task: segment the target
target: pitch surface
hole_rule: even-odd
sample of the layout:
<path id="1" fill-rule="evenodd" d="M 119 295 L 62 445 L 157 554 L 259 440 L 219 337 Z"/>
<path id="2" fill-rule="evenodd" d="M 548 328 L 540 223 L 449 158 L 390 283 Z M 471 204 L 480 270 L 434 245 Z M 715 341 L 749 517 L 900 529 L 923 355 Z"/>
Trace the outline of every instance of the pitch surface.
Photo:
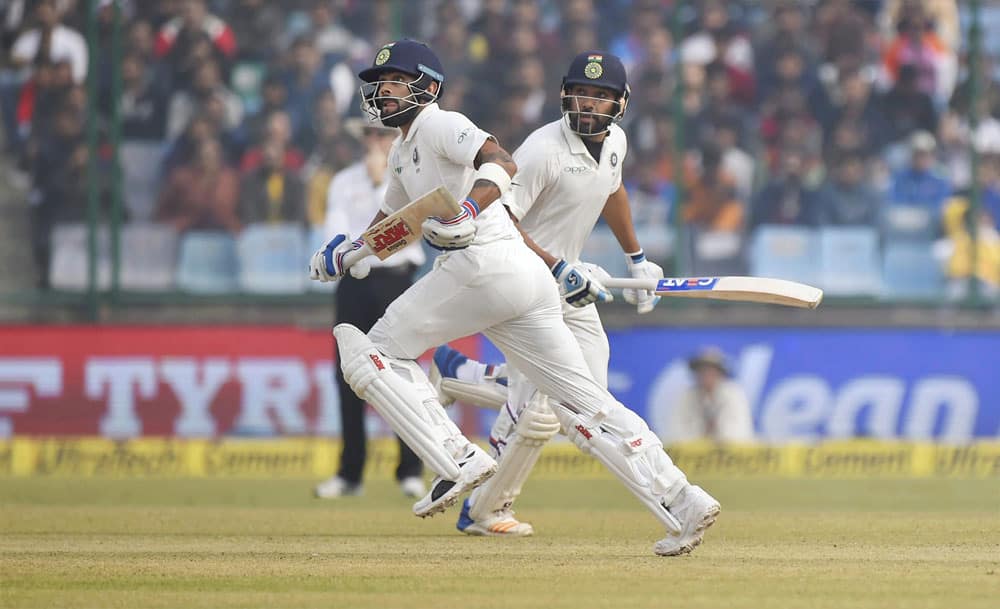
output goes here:
<path id="1" fill-rule="evenodd" d="M 726 608 L 994 608 L 1000 595 L 1000 481 L 700 481 L 722 501 L 723 513 L 702 547 L 689 557 L 665 559 L 650 554 L 659 533 L 652 519 L 611 480 L 581 481 L 534 480 L 528 483 L 519 511 L 539 531 L 535 538 L 515 540 L 468 538 L 454 531 L 455 510 L 424 522 L 410 515 L 410 505 L 388 481 L 368 484 L 365 496 L 326 502 L 310 498 L 310 481 L 5 480 L 0 485 L 0 607 L 176 607 L 185 609 L 242 607 L 431 608 L 455 607 L 498 608 Z"/>

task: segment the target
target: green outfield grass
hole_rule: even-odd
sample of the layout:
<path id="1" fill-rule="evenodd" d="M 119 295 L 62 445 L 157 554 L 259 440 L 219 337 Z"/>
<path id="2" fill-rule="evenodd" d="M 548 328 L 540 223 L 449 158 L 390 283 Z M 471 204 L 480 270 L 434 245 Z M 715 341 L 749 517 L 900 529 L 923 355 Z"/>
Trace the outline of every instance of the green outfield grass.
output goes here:
<path id="1" fill-rule="evenodd" d="M 494 608 L 796 608 L 996 608 L 1000 597 L 1000 481 L 703 481 L 723 504 L 723 513 L 704 544 L 691 556 L 664 560 L 650 554 L 659 532 L 652 519 L 614 481 L 531 481 L 527 487 L 518 513 L 535 524 L 538 536 L 519 540 L 468 538 L 454 531 L 455 510 L 424 522 L 411 516 L 408 502 L 387 482 L 369 484 L 364 497 L 323 502 L 310 498 L 310 481 L 145 481 L 0 479 L 0 607 L 173 607 L 184 608 L 272 607 L 485 609 Z"/>

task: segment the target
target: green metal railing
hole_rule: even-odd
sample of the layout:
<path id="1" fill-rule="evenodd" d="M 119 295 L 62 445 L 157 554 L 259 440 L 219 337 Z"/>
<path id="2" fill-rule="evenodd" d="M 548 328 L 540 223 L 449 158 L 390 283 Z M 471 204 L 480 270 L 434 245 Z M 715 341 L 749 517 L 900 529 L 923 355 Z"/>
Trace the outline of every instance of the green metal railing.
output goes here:
<path id="1" fill-rule="evenodd" d="M 88 226 L 87 247 L 88 258 L 87 273 L 87 309 L 89 317 L 93 319 L 97 317 L 100 296 L 98 290 L 97 264 L 98 260 L 98 236 L 100 181 L 98 150 L 98 118 L 99 114 L 96 76 L 99 63 L 99 57 L 97 41 L 98 31 L 96 0 L 88 0 L 87 34 L 88 54 L 87 94 L 86 131 L 88 154 L 87 204 L 87 222 Z"/>
<path id="2" fill-rule="evenodd" d="M 970 303 L 975 306 L 980 304 L 980 295 L 979 284 L 976 278 L 977 273 L 978 241 L 977 219 L 982 200 L 982 191 L 979 178 L 980 152 L 977 145 L 970 144 L 970 165 L 971 179 L 970 206 L 968 217 L 968 228 L 971 237 L 970 268 Z M 970 119 L 970 134 L 975 134 L 979 125 L 979 112 L 976 100 L 980 93 L 981 85 L 980 81 L 981 73 L 979 66 L 982 50 L 981 11 L 980 0 L 971 0 L 970 8 L 972 12 L 969 37 L 970 95 L 969 107 Z M 970 135 L 970 140 L 974 142 L 974 135 Z"/>
<path id="3" fill-rule="evenodd" d="M 675 191 L 675 200 L 671 210 L 671 214 L 674 236 L 673 276 L 681 276 L 685 267 L 685 248 L 680 245 L 683 228 L 683 218 L 682 211 L 685 198 L 685 173 L 684 169 L 685 147 L 685 114 L 684 110 L 685 80 L 682 70 L 678 69 L 674 74 L 674 90 L 672 96 L 672 114 L 674 126 L 673 167 L 673 176 Z M 678 2 L 671 14 L 670 22 L 672 39 L 676 41 L 683 40 L 683 24 L 682 16 L 684 8 L 682 2 Z"/>

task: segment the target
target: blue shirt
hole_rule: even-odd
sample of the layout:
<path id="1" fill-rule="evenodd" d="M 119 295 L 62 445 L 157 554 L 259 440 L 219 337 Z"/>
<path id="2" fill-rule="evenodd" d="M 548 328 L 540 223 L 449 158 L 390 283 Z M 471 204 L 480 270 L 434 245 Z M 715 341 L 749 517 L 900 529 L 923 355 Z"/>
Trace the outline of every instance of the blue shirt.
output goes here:
<path id="1" fill-rule="evenodd" d="M 951 196 L 953 190 L 950 181 L 938 175 L 932 171 L 917 171 L 912 168 L 908 168 L 898 172 L 894 175 L 890 191 L 890 203 L 896 205 L 908 205 L 924 207 L 936 215 L 940 213 L 946 200 Z"/>

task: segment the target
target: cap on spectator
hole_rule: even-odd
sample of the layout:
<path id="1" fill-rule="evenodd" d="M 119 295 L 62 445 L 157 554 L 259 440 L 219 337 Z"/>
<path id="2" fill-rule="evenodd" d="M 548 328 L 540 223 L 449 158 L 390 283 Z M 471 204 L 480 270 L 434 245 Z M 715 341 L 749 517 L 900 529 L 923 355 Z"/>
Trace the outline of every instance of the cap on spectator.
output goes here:
<path id="1" fill-rule="evenodd" d="M 727 359 L 723 352 L 715 347 L 708 347 L 703 349 L 688 360 L 689 367 L 692 371 L 696 371 L 702 367 L 713 367 L 720 371 L 723 375 L 729 376 L 730 372 Z"/>
<path id="2" fill-rule="evenodd" d="M 933 135 L 927 131 L 923 130 L 918 130 L 911 135 L 909 141 L 909 145 L 912 152 L 933 152 L 936 148 L 936 141 Z"/>

